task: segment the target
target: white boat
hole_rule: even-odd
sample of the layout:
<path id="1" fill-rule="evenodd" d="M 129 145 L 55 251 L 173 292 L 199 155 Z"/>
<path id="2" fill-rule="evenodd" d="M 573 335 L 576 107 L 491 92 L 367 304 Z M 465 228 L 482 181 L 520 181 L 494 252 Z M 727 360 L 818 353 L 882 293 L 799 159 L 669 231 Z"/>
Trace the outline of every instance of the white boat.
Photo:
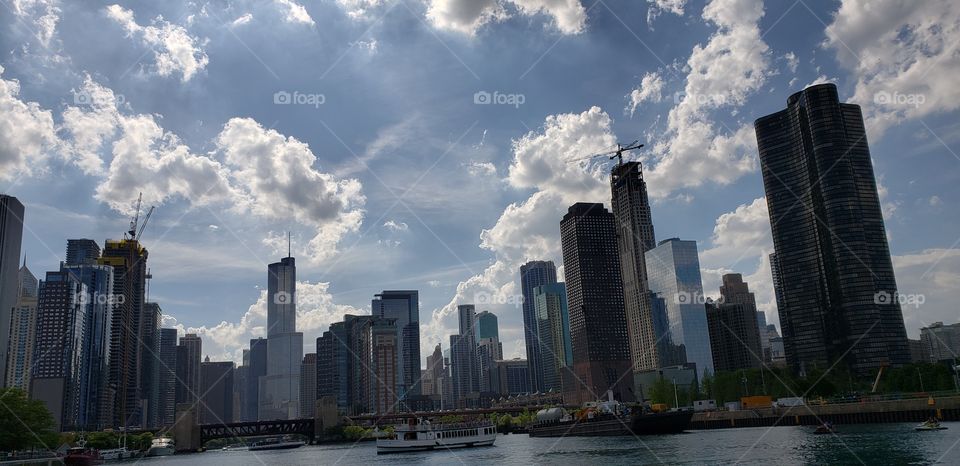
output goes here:
<path id="1" fill-rule="evenodd" d="M 126 447 L 119 447 L 121 448 L 107 449 L 100 450 L 100 454 L 101 458 L 105 461 L 119 461 L 133 458 L 136 456 L 136 452 L 128 450 Z"/>
<path id="2" fill-rule="evenodd" d="M 160 437 L 152 440 L 151 446 L 145 455 L 149 457 L 156 456 L 167 456 L 175 453 L 175 445 L 173 439 L 166 437 Z"/>
<path id="3" fill-rule="evenodd" d="M 247 449 L 251 451 L 282 450 L 283 449 L 292 449 L 301 447 L 306 444 L 302 441 L 283 440 L 278 438 L 271 438 L 252 443 Z"/>
<path id="4" fill-rule="evenodd" d="M 415 419 L 411 418 L 407 424 L 395 426 L 394 433 L 386 438 L 380 438 L 376 441 L 378 454 L 415 451 L 419 451 L 469 447 L 492 446 L 496 438 L 496 427 L 489 422 L 442 424 L 432 424 L 427 420 L 420 418 Z"/>

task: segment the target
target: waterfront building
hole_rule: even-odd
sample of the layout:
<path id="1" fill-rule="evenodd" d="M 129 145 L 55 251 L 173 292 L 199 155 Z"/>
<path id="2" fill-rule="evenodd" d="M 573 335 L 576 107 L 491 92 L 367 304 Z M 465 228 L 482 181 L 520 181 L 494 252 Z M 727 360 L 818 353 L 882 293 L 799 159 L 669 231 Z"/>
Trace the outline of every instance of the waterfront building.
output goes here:
<path id="1" fill-rule="evenodd" d="M 200 382 L 200 373 L 202 349 L 202 339 L 196 334 L 189 333 L 179 338 L 179 343 L 177 347 L 177 363 L 175 368 L 177 381 L 176 394 L 176 404 L 185 403 L 195 407 L 199 401 L 201 387 Z"/>
<path id="2" fill-rule="evenodd" d="M 515 359 L 494 361 L 494 385 L 497 389 L 494 391 L 502 396 L 514 396 L 533 393 L 532 387 L 529 384 L 528 365 L 526 360 L 518 358 Z"/>
<path id="3" fill-rule="evenodd" d="M 716 371 L 733 371 L 741 369 L 758 368 L 762 366 L 762 356 L 760 352 L 758 332 L 756 328 L 755 312 L 750 311 L 748 307 L 742 303 L 720 302 L 708 302 L 706 304 L 706 315 L 712 354 L 713 366 Z"/>
<path id="4" fill-rule="evenodd" d="M 655 236 L 650 205 L 640 161 L 615 164 L 611 171 L 612 212 L 616 220 L 617 246 L 619 257 L 632 365 L 635 371 L 656 369 L 663 364 L 663 359 L 658 353 L 657 336 L 654 326 L 654 316 L 648 286 L 647 267 L 645 253 L 656 246 Z"/>
<path id="5" fill-rule="evenodd" d="M 249 340 L 249 362 L 246 364 L 248 368 L 244 382 L 246 386 L 245 393 L 241 410 L 242 421 L 255 421 L 259 420 L 258 414 L 259 406 L 259 382 L 261 377 L 267 375 L 267 340 L 263 337 Z"/>
<path id="6" fill-rule="evenodd" d="M 18 298 L 18 283 L 24 212 L 24 206 L 16 197 L 0 194 L 0 386 L 6 381 L 10 331 L 13 310 Z"/>
<path id="7" fill-rule="evenodd" d="M 493 361 L 503 359 L 502 344 L 494 337 L 486 337 L 479 340 L 477 347 L 477 368 L 479 379 L 479 390 L 481 393 L 492 392 L 493 388 L 491 381 L 491 372 L 493 369 Z"/>
<path id="8" fill-rule="evenodd" d="M 755 120 L 755 127 L 776 259 L 772 264 L 778 291 L 778 311 L 788 365 L 801 372 L 814 366 L 826 369 L 842 358 L 853 372 L 867 376 L 886 364 L 900 365 L 909 362 L 909 348 L 873 169 L 860 106 L 840 102 L 835 84 L 829 83 L 811 86 L 790 96 L 785 109 Z"/>
<path id="9" fill-rule="evenodd" d="M 82 301 L 87 292 L 85 284 L 72 272 L 61 266 L 61 270 L 47 272 L 44 280 L 40 282 L 39 287 L 31 384 L 30 399 L 42 401 L 53 417 L 56 431 L 81 429 L 80 417 L 86 408 L 86 400 L 81 398 L 81 386 L 86 369 L 83 365 L 83 349 L 85 342 L 85 309 Z"/>
<path id="10" fill-rule="evenodd" d="M 318 397 L 331 396 L 336 398 L 338 413 L 343 414 L 349 414 L 351 405 L 350 398 L 350 369 L 351 363 L 357 356 L 350 354 L 349 335 L 346 316 L 344 321 L 332 323 L 326 331 L 317 340 L 317 356 L 318 360 L 317 379 Z"/>
<path id="11" fill-rule="evenodd" d="M 30 371 L 32 363 L 36 326 L 38 290 L 39 282 L 27 267 L 25 261 L 19 272 L 17 298 L 16 305 L 12 310 L 6 380 L 6 386 L 12 388 L 18 388 L 29 394 Z"/>
<path id="12" fill-rule="evenodd" d="M 420 383 L 421 362 L 420 349 L 419 318 L 419 298 L 417 290 L 384 290 L 372 300 L 372 315 L 383 318 L 394 319 L 398 328 L 400 341 L 400 349 L 398 354 L 400 371 L 397 375 L 398 385 L 396 389 L 397 394 L 404 400 L 409 396 L 417 396 L 421 394 Z"/>
<path id="13" fill-rule="evenodd" d="M 86 293 L 81 299 L 84 311 L 84 327 L 85 341 L 82 351 L 83 370 L 80 391 L 80 396 L 84 403 L 85 409 L 80 413 L 79 422 L 84 429 L 97 430 L 112 426 L 112 407 L 115 395 L 109 381 L 110 359 L 110 341 L 115 300 L 113 293 L 114 287 L 114 269 L 110 266 L 96 264 L 96 257 L 92 258 L 86 257 L 83 263 L 78 264 L 66 263 L 63 268 L 70 271 L 86 285 Z M 71 242 L 76 240 L 68 240 L 68 251 Z"/>
<path id="14" fill-rule="evenodd" d="M 544 375 L 543 392 L 560 392 L 562 388 L 563 372 L 573 368 L 573 353 L 571 340 L 568 308 L 566 298 L 566 288 L 564 283 L 555 283 L 534 288 L 535 300 L 535 306 L 541 347 L 540 352 L 542 360 L 540 366 L 543 370 Z"/>
<path id="15" fill-rule="evenodd" d="M 233 380 L 234 362 L 211 362 L 208 356 L 200 366 L 200 378 L 201 402 L 198 410 L 200 414 L 199 419 L 200 424 L 224 424 L 233 422 Z"/>
<path id="16" fill-rule="evenodd" d="M 614 397 L 622 401 L 632 401 L 634 397 L 630 377 L 632 367 L 626 318 L 614 216 L 600 204 L 578 203 L 571 206 L 560 224 L 572 347 L 574 380 L 568 384 L 565 380 L 563 399 L 565 403 L 577 405 L 603 397 L 608 390 L 613 392 Z"/>
<path id="17" fill-rule="evenodd" d="M 317 340 L 317 380 L 316 391 L 318 397 L 331 396 L 336 398 L 338 410 L 341 414 L 352 415 L 367 413 L 388 413 L 397 411 L 402 407 L 396 391 L 397 378 L 399 371 L 399 353 L 402 347 L 396 320 L 369 315 L 362 316 L 345 315 L 343 321 L 334 323 Z"/>
<path id="18" fill-rule="evenodd" d="M 541 359 L 539 338 L 534 303 L 534 288 L 543 285 L 557 283 L 556 267 L 552 261 L 543 261 L 535 260 L 523 264 L 520 269 L 521 289 L 523 301 L 522 308 L 524 327 L 524 335 L 526 355 L 529 362 L 529 368 L 528 372 L 531 378 L 529 384 L 535 392 L 542 388 L 543 380 L 543 372 L 539 365 Z"/>
<path id="19" fill-rule="evenodd" d="M 315 414 L 317 395 L 317 353 L 307 353 L 304 356 L 301 366 L 300 383 L 300 418 L 313 418 Z"/>
<path id="20" fill-rule="evenodd" d="M 660 315 L 667 321 L 661 327 L 665 333 L 657 335 L 661 347 L 671 347 L 671 351 L 661 351 L 661 356 L 668 354 L 672 356 L 672 361 L 662 357 L 661 367 L 675 366 L 687 363 L 696 364 L 698 376 L 702 376 L 705 372 L 714 373 L 713 360 L 705 307 L 696 241 L 671 238 L 661 241 L 656 248 L 646 252 L 646 260 L 650 292 L 655 294 L 660 300 L 666 312 Z"/>
<path id="21" fill-rule="evenodd" d="M 146 280 L 148 275 L 147 268 L 148 251 L 136 240 L 132 239 L 106 240 L 100 259 L 95 262 L 99 265 L 104 265 L 113 267 L 113 305 L 110 328 L 110 340 L 108 384 L 113 393 L 113 403 L 105 409 L 103 416 L 109 416 L 113 427 L 143 427 L 141 407 L 142 398 L 140 389 L 142 340 L 146 337 L 143 333 L 145 290 Z"/>
<path id="22" fill-rule="evenodd" d="M 928 326 L 920 329 L 921 335 L 921 347 L 924 358 L 927 362 L 938 362 L 948 360 L 956 360 L 960 354 L 960 323 L 945 325 L 941 322 L 936 322 Z"/>
<path id="23" fill-rule="evenodd" d="M 479 374 L 477 363 L 476 329 L 475 324 L 476 319 L 475 306 L 471 304 L 458 305 L 458 323 L 460 334 L 450 336 L 453 394 L 458 406 L 462 406 L 465 399 L 472 394 L 480 392 Z"/>
<path id="24" fill-rule="evenodd" d="M 144 302 L 141 320 L 140 362 L 140 384 L 142 419 L 143 427 L 156 427 L 160 425 L 160 421 L 158 408 L 160 395 L 158 391 L 160 367 L 160 355 L 159 348 L 162 319 L 162 310 L 158 303 L 152 302 Z"/>
<path id="25" fill-rule="evenodd" d="M 303 355 L 303 334 L 296 331 L 296 267 L 294 258 L 288 256 L 268 266 L 267 325 L 267 373 L 259 378 L 259 420 L 294 419 L 299 416 L 300 368 Z"/>
<path id="26" fill-rule="evenodd" d="M 176 371 L 177 363 L 177 328 L 161 328 L 160 332 L 159 345 L 159 357 L 160 361 L 158 375 L 158 403 L 157 407 L 158 427 L 172 427 L 176 418 L 176 403 L 177 375 Z"/>

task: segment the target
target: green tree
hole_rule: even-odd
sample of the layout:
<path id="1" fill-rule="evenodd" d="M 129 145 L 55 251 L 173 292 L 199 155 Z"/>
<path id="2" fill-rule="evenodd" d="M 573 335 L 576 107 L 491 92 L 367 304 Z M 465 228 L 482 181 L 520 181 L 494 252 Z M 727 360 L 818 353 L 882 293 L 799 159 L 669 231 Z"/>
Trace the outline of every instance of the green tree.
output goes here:
<path id="1" fill-rule="evenodd" d="M 40 400 L 30 400 L 22 390 L 13 388 L 0 389 L 0 444 L 0 451 L 13 451 L 35 449 L 56 449 L 59 436 L 55 429 L 55 422 L 51 414 Z"/>
<path id="2" fill-rule="evenodd" d="M 366 437 L 369 431 L 361 426 L 355 425 L 350 425 L 343 428 L 343 434 L 345 439 L 351 441 L 356 441 Z"/>

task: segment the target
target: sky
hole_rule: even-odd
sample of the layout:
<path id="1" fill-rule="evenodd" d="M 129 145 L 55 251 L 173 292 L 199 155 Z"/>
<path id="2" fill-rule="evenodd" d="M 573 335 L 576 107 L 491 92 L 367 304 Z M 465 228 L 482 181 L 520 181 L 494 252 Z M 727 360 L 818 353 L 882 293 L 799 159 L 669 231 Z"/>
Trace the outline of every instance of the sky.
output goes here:
<path id="1" fill-rule="evenodd" d="M 161 304 L 165 325 L 202 334 L 205 356 L 238 361 L 248 339 L 264 335 L 267 265 L 286 255 L 288 230 L 298 267 L 298 323 L 309 353 L 317 336 L 346 313 L 369 314 L 372 295 L 384 289 L 420 289 L 421 352 L 424 357 L 456 330 L 455 305 L 473 303 L 498 315 L 505 357 L 524 357 L 518 267 L 529 259 L 560 260 L 559 220 L 573 202 L 609 202 L 608 160 L 577 160 L 638 138 L 646 146 L 631 156 L 643 162 L 657 239 L 677 237 L 698 242 L 705 295 L 716 296 L 722 273 L 742 272 L 770 323 L 778 323 L 767 255 L 773 250 L 753 127 L 754 119 L 785 108 L 787 96 L 814 83 L 835 82 L 842 100 L 862 106 L 908 334 L 917 339 L 920 326 L 960 320 L 953 297 L 960 288 L 960 111 L 960 3 L 950 0 L 767 1 L 757 0 L 293 0 L 74 2 L 51 0 L 0 1 L 0 187 L 26 204 L 23 250 L 29 267 L 39 277 L 63 260 L 67 238 L 118 239 L 127 229 L 139 192 L 154 210 L 141 239 L 149 250 L 149 298 Z"/>

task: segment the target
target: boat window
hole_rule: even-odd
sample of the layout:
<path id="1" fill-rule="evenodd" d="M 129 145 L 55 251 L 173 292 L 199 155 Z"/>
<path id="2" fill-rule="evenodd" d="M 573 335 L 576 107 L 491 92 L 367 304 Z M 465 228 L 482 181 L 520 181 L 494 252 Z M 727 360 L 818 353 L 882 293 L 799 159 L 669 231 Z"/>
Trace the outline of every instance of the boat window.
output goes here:
<path id="1" fill-rule="evenodd" d="M 405 434 L 404 439 L 407 440 L 416 440 L 416 433 L 414 432 L 409 432 Z"/>

